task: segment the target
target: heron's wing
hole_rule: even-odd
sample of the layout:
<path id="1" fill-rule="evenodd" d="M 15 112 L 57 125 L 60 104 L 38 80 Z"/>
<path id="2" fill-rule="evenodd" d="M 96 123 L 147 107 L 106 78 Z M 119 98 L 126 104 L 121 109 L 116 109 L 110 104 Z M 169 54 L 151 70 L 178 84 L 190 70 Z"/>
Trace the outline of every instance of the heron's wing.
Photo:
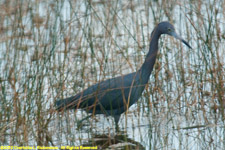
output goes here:
<path id="1" fill-rule="evenodd" d="M 119 76 L 121 77 L 114 78 L 101 82 L 98 86 L 98 88 L 95 87 L 94 89 L 95 93 L 93 97 L 88 100 L 88 106 L 92 106 L 97 108 L 95 109 L 104 109 L 109 111 L 115 109 L 117 109 L 126 105 L 130 105 L 128 103 L 128 98 L 131 91 L 130 91 L 133 80 L 135 76 L 135 73 L 131 73 L 124 76 Z"/>
<path id="2" fill-rule="evenodd" d="M 84 90 L 83 95 L 84 93 L 82 100 L 83 98 L 84 103 L 83 104 L 90 106 L 100 107 L 100 105 L 104 106 L 105 107 L 111 103 L 112 104 L 116 98 L 117 99 L 121 96 L 122 98 L 122 94 L 121 90 L 129 88 L 128 84 L 126 80 L 125 76 L 121 76 L 119 77 L 118 77 L 106 80 L 90 87 L 88 89 Z"/>
<path id="3" fill-rule="evenodd" d="M 130 86 L 132 82 L 134 75 L 134 73 L 132 73 L 127 75 L 114 78 L 106 80 L 91 86 L 83 91 L 74 96 L 55 102 L 58 109 L 58 110 L 64 108 L 68 109 L 73 108 L 84 108 L 91 109 L 94 107 L 97 109 L 104 109 L 108 110 L 113 109 L 124 106 L 124 102 L 125 103 L 129 93 Z"/>
<path id="4" fill-rule="evenodd" d="M 83 91 L 74 96 L 72 96 L 68 98 L 56 101 L 55 106 L 56 104 L 56 109 L 60 111 L 60 110 L 65 109 L 78 108 L 82 108 L 89 107 L 89 108 L 93 107 L 98 106 L 99 102 L 106 93 L 113 90 L 117 84 L 114 82 L 118 80 L 118 78 L 111 78 L 113 79 L 109 79 L 96 84 L 89 87 Z"/>

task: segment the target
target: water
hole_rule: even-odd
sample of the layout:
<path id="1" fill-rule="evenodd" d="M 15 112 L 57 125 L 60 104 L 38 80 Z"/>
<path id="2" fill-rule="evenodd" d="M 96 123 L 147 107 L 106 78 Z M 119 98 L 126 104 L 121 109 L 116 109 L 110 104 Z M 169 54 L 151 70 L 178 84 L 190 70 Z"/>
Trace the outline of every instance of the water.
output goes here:
<path id="1" fill-rule="evenodd" d="M 74 146 L 98 146 L 99 148 L 146 149 L 221 149 L 225 148 L 224 131 L 224 113 L 225 95 L 224 91 L 225 71 L 225 52 L 223 48 L 225 36 L 224 27 L 224 1 L 185 1 L 184 4 L 174 1 L 167 2 L 161 1 L 91 1 L 62 1 L 58 2 L 52 1 L 18 1 L 14 4 L 10 1 L 1 1 L 0 48 L 0 107 L 0 145 L 61 146 L 69 145 Z M 116 134 L 112 118 L 99 115 L 84 122 L 78 130 L 77 121 L 88 115 L 82 111 L 69 111 L 59 114 L 55 112 L 53 103 L 57 99 L 74 95 L 93 84 L 109 78 L 136 71 L 142 64 L 148 51 L 150 35 L 156 23 L 166 20 L 172 22 L 180 35 L 193 47 L 192 51 L 172 37 L 162 36 L 159 45 L 160 49 L 155 66 L 148 85 L 139 101 L 131 107 L 127 113 L 122 115 L 119 124 L 121 132 Z"/>

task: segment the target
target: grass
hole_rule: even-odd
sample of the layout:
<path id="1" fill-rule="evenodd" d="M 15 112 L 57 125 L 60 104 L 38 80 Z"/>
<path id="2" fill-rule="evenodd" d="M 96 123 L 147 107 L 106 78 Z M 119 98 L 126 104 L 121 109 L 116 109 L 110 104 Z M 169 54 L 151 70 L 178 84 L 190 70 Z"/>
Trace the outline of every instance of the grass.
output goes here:
<path id="1" fill-rule="evenodd" d="M 161 21 L 168 20 L 174 24 L 178 33 L 189 42 L 193 49 L 189 49 L 173 38 L 163 35 L 159 43 L 160 49 L 154 69 L 149 82 L 143 95 L 136 105 L 132 106 L 120 121 L 120 126 L 128 131 L 128 137 L 124 137 L 124 142 L 128 138 L 140 143 L 147 149 L 222 149 L 225 145 L 224 139 L 225 75 L 224 43 L 225 37 L 224 27 L 225 21 L 225 5 L 223 1 L 214 0 L 209 2 L 201 1 L 187 1 L 183 4 L 178 1 L 173 1 L 166 3 L 162 1 L 133 1 L 129 2 L 115 1 L 18 1 L 4 1 L 0 2 L 1 11 L 0 16 L 0 100 L 0 145 L 43 145 L 47 146 L 72 145 L 86 145 L 84 141 L 95 141 L 95 134 L 108 135 L 113 127 L 110 121 L 101 116 L 91 120 L 80 130 L 76 129 L 76 122 L 87 114 L 79 111 L 68 111 L 61 115 L 54 111 L 54 100 L 71 96 L 96 83 L 106 79 L 135 71 L 141 66 L 148 51 L 150 35 L 155 25 Z"/>

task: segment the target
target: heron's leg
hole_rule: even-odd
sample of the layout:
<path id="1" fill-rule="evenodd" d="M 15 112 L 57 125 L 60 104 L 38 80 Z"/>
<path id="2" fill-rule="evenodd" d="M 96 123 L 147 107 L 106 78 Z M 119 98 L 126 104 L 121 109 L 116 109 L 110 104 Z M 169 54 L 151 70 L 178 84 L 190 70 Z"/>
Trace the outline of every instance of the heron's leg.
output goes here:
<path id="1" fill-rule="evenodd" d="M 116 132 L 117 132 L 121 131 L 119 130 L 119 126 L 117 122 L 116 125 Z"/>
<path id="2" fill-rule="evenodd" d="M 86 116 L 86 117 L 82 119 L 77 121 L 77 127 L 79 130 L 82 125 L 82 122 L 85 120 L 90 119 L 88 118 L 92 117 L 92 115 L 90 115 Z"/>
<path id="3" fill-rule="evenodd" d="M 120 118 L 120 115 L 117 115 L 113 116 L 115 121 L 116 131 L 117 132 L 119 132 L 119 127 L 118 123 Z"/>

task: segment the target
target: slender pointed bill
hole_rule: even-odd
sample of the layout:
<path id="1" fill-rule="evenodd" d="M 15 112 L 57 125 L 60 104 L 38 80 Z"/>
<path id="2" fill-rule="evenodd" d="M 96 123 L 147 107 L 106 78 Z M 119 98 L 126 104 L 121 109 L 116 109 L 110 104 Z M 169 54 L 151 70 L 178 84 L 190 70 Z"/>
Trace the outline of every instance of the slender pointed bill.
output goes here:
<path id="1" fill-rule="evenodd" d="M 193 48 L 187 43 L 189 42 L 186 42 L 183 38 L 176 34 L 176 32 L 172 32 L 171 35 L 177 39 L 181 40 L 183 43 L 191 49 Z"/>

